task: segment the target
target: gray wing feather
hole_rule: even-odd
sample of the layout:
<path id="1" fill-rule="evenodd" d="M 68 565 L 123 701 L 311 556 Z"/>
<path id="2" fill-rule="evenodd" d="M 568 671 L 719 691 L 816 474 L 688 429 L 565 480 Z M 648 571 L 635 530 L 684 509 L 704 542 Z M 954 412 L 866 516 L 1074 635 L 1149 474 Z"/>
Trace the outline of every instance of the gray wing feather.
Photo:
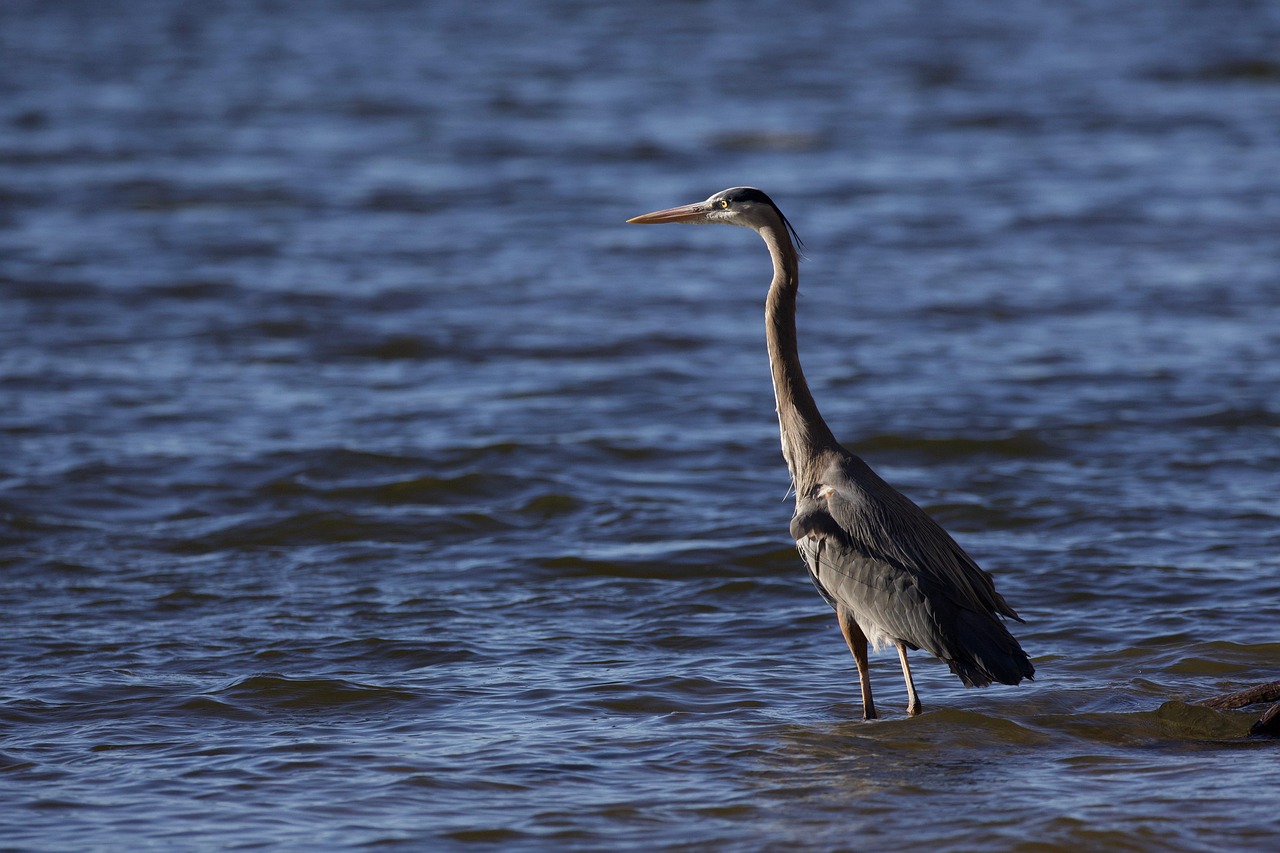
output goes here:
<path id="1" fill-rule="evenodd" d="M 830 605 L 847 607 L 874 643 L 893 639 L 927 651 L 948 663 L 965 684 L 1014 683 L 1034 673 L 1028 658 L 996 614 L 1021 620 L 995 588 L 992 580 L 929 515 L 890 486 L 853 454 L 834 454 L 819 479 L 819 489 L 799 502 L 791 529 L 816 585 Z"/>

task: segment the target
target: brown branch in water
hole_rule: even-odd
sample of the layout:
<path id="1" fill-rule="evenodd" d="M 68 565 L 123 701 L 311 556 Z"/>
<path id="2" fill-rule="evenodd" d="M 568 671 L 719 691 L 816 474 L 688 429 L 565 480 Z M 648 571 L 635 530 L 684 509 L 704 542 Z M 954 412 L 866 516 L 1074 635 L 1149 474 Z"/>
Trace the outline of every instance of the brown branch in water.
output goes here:
<path id="1" fill-rule="evenodd" d="M 1198 701 L 1193 704 L 1220 710 L 1229 710 L 1242 708 L 1254 704 L 1266 702 L 1280 702 L 1280 680 L 1255 686 L 1244 690 L 1212 697 Z"/>
<path id="2" fill-rule="evenodd" d="M 1255 736 L 1280 737 L 1280 681 L 1275 681 L 1232 693 L 1206 698 L 1193 704 L 1220 710 L 1230 710 L 1243 708 L 1250 705 L 1267 702 L 1274 703 L 1251 728 L 1249 734 Z"/>
<path id="3" fill-rule="evenodd" d="M 1274 737 L 1280 737 L 1280 702 L 1271 706 L 1256 723 L 1252 726 L 1249 734 L 1253 736 L 1262 735 Z"/>

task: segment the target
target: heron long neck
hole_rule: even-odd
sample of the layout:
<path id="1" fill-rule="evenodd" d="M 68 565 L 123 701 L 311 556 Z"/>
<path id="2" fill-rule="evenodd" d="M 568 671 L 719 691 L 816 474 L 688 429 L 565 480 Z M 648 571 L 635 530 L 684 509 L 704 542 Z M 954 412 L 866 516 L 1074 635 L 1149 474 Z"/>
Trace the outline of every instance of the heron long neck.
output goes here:
<path id="1" fill-rule="evenodd" d="M 784 224 L 759 228 L 773 259 L 774 275 L 766 302 L 766 335 L 779 421 L 783 454 L 792 477 L 798 498 L 808 494 L 818 483 L 817 457 L 821 452 L 836 446 L 836 440 L 819 412 L 803 374 L 798 354 L 795 313 L 798 284 L 798 258 Z"/>

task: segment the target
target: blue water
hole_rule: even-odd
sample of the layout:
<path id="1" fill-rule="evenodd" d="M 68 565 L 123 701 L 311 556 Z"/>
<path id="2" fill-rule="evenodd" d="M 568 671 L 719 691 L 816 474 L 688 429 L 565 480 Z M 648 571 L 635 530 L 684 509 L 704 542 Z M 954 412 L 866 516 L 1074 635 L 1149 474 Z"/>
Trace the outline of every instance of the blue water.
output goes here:
<path id="1" fill-rule="evenodd" d="M 10 3 L 0 8 L 0 650 L 0 848 L 18 850 L 267 849 L 900 850 L 1274 850 L 1277 744 L 1245 735 L 1262 710 L 1209 711 L 1194 700 L 1280 678 L 1280 240 L 1280 5 L 1261 3 L 730 3 Z M 762 335 L 769 256 L 746 229 L 625 226 L 626 218 L 744 184 L 765 188 L 802 234 L 800 351 L 819 406 L 841 439 L 951 530 L 1027 621 L 1013 629 L 1037 666 L 1034 683 L 969 691 L 924 654 L 912 661 L 927 713 L 910 719 L 893 654 L 872 661 L 881 721 L 862 723 L 854 669 L 831 613 L 809 584 L 786 530 L 791 510 Z"/>

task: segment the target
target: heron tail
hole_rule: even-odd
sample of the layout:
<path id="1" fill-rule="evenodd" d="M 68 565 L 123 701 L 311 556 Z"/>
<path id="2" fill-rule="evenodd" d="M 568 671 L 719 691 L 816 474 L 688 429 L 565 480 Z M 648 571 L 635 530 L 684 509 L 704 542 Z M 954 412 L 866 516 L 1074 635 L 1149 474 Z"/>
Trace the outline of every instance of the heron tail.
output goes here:
<path id="1" fill-rule="evenodd" d="M 1025 679 L 1033 679 L 1035 670 L 1027 655 L 1017 641 L 999 620 L 989 614 L 961 609 L 957 619 L 959 642 L 956 647 L 964 651 L 954 659 L 944 659 L 952 671 L 968 687 L 985 687 L 993 682 L 1014 685 Z"/>

